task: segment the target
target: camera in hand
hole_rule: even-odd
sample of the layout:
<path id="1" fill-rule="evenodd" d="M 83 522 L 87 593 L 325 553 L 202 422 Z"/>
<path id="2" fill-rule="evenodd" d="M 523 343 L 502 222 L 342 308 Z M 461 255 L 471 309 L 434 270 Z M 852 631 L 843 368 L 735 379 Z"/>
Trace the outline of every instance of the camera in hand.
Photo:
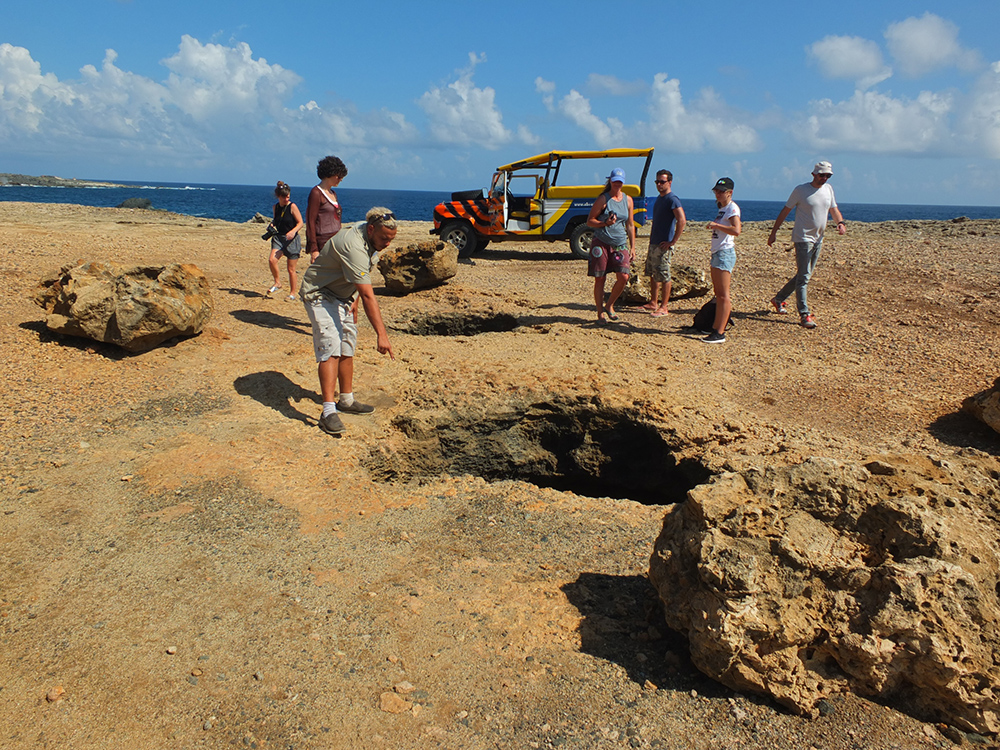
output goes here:
<path id="1" fill-rule="evenodd" d="M 275 236 L 279 233 L 275 227 L 272 223 L 267 226 L 266 232 L 261 236 L 262 240 L 268 240 Z"/>

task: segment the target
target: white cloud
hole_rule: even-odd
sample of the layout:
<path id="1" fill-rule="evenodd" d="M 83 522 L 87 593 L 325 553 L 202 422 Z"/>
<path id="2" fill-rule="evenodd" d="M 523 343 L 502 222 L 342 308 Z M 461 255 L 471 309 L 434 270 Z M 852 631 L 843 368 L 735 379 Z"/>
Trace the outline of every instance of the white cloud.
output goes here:
<path id="1" fill-rule="evenodd" d="M 550 94 L 554 93 L 556 86 L 554 82 L 548 81 L 539 76 L 535 80 L 536 91 L 541 93 Z"/>
<path id="2" fill-rule="evenodd" d="M 623 139 L 624 129 L 620 121 L 610 117 L 606 123 L 593 114 L 589 100 L 574 89 L 559 102 L 558 107 L 559 112 L 582 129 L 591 134 L 594 140 L 599 146 L 608 147 L 616 145 Z"/>
<path id="3" fill-rule="evenodd" d="M 655 146 L 681 152 L 693 152 L 708 148 L 731 153 L 736 153 L 760 150 L 761 141 L 754 128 L 745 122 L 746 116 L 728 107 L 711 88 L 703 90 L 690 106 L 686 105 L 680 92 L 680 82 L 659 72 L 654 78 L 648 101 L 649 122 L 638 121 L 628 127 L 616 116 L 603 119 L 594 113 L 590 100 L 574 88 L 558 102 L 557 111 L 579 127 L 590 134 L 598 146 L 605 147 L 621 146 L 628 141 L 642 142 L 653 141 Z"/>
<path id="4" fill-rule="evenodd" d="M 884 63 L 881 51 L 875 42 L 860 37 L 848 36 L 828 36 L 806 48 L 808 55 L 816 61 L 823 75 L 829 78 L 850 80 L 856 82 L 859 88 L 866 89 L 892 76 L 892 69 Z"/>
<path id="5" fill-rule="evenodd" d="M 184 35 L 176 53 L 161 62 L 170 72 L 162 83 L 117 67 L 117 52 L 108 49 L 101 66 L 83 65 L 79 79 L 60 81 L 53 73 L 45 74 L 26 48 L 0 44 L 0 150 L 34 154 L 56 154 L 60 145 L 77 156 L 96 155 L 102 164 L 141 156 L 145 163 L 176 166 L 181 161 L 224 168 L 266 159 L 285 160 L 308 149 L 327 153 L 332 146 L 370 150 L 401 143 L 419 143 L 420 135 L 401 113 L 383 109 L 361 112 L 349 101 L 323 108 L 314 102 L 290 109 L 287 103 L 301 78 L 294 72 L 255 57 L 247 44 L 239 43 L 232 47 L 203 43 Z"/>
<path id="6" fill-rule="evenodd" d="M 706 147 L 727 153 L 737 153 L 757 151 L 763 146 L 755 129 L 746 123 L 746 116 L 728 107 L 711 87 L 702 90 L 690 106 L 686 105 L 681 94 L 679 79 L 670 79 L 665 73 L 657 73 L 654 78 L 649 108 L 651 120 L 647 128 L 657 144 L 672 150 L 685 152 L 700 151 Z"/>
<path id="7" fill-rule="evenodd" d="M 216 44 L 202 44 L 196 39 L 184 34 L 177 53 L 161 61 L 171 72 L 167 84 L 173 104 L 196 121 L 242 119 L 244 115 L 262 110 L 272 116 L 280 113 L 283 103 L 302 80 L 298 75 L 277 65 L 271 65 L 263 58 L 254 59 L 249 45 L 239 42 L 234 48 Z"/>
<path id="8" fill-rule="evenodd" d="M 554 110 L 554 94 L 556 87 L 554 82 L 548 81 L 539 76 L 535 80 L 535 86 L 536 92 L 542 94 L 542 100 L 544 105 L 550 112 Z"/>
<path id="9" fill-rule="evenodd" d="M 979 152 L 990 158 L 1000 158 L 1000 62 L 995 62 L 990 66 L 989 70 L 980 77 L 967 100 L 959 119 L 959 131 L 970 152 Z"/>
<path id="10" fill-rule="evenodd" d="M 45 112 L 50 106 L 71 105 L 76 97 L 72 89 L 59 82 L 53 74 L 42 74 L 40 64 L 32 59 L 27 49 L 4 43 L 0 45 L 0 133 L 10 133 L 14 132 L 31 133 L 37 132 L 45 117 Z"/>
<path id="11" fill-rule="evenodd" d="M 949 123 L 955 104 L 954 97 L 948 94 L 921 92 L 915 99 L 895 98 L 874 92 L 857 91 L 849 100 L 836 103 L 826 99 L 810 103 L 809 112 L 794 127 L 793 134 L 806 145 L 816 150 L 898 154 L 948 153 L 954 150 Z"/>
<path id="12" fill-rule="evenodd" d="M 587 90 L 594 95 L 631 96 L 643 93 L 647 90 L 646 82 L 639 80 L 630 82 L 622 80 L 612 75 L 592 73 L 588 78 L 586 86 Z"/>
<path id="13" fill-rule="evenodd" d="M 944 67 L 956 67 L 963 70 L 974 70 L 982 65 L 978 52 L 964 48 L 958 41 L 958 28 L 955 24 L 927 11 L 921 18 L 912 17 L 890 25 L 885 33 L 887 43 L 900 71 L 907 76 L 916 77 Z"/>
<path id="14" fill-rule="evenodd" d="M 473 74 L 476 66 L 485 61 L 485 55 L 478 57 L 470 53 L 470 66 L 460 72 L 457 79 L 443 88 L 433 87 L 422 95 L 418 103 L 428 117 L 432 137 L 441 143 L 456 144 L 472 144 L 489 149 L 496 149 L 512 140 L 512 133 L 503 125 L 502 116 L 495 102 L 495 90 L 489 87 L 483 88 L 476 87 L 473 81 Z"/>

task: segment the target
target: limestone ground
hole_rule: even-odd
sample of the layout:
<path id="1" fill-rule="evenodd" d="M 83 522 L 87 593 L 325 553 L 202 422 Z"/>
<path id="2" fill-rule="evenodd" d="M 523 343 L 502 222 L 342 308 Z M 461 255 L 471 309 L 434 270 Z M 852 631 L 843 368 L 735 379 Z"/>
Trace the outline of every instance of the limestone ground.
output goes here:
<path id="1" fill-rule="evenodd" d="M 619 324 L 597 326 L 584 266 L 561 244 L 492 245 L 444 287 L 405 297 L 379 296 L 397 360 L 378 356 L 371 328 L 363 324 L 355 390 L 379 409 L 372 417 L 345 417 L 349 433 L 337 440 L 317 430 L 318 394 L 308 323 L 301 305 L 262 296 L 270 281 L 259 227 L 146 211 L 0 203 L 2 362 L 0 525 L 0 736 L 4 747 L 142 748 L 233 747 L 917 748 L 949 743 L 938 730 L 898 710 L 853 697 L 830 703 L 826 716 L 810 722 L 714 684 L 692 669 L 681 641 L 667 632 L 645 572 L 670 492 L 626 482 L 587 482 L 586 468 L 607 472 L 649 441 L 659 441 L 673 491 L 718 469 L 797 462 L 812 454 L 854 461 L 887 452 L 959 456 L 971 449 L 1000 454 L 999 436 L 957 411 L 962 398 L 987 387 L 1000 372 L 1000 222 L 852 224 L 849 235 L 829 241 L 811 288 L 815 332 L 768 312 L 767 301 L 793 269 L 790 256 L 764 245 L 766 227 L 751 224 L 739 239 L 734 291 L 737 323 L 724 346 L 707 347 L 685 327 L 702 300 L 677 300 L 665 319 L 624 307 Z M 195 262 L 212 280 L 216 312 L 204 334 L 140 355 L 48 334 L 30 294 L 39 277 L 79 258 L 137 263 Z M 708 231 L 691 225 L 675 261 L 707 266 Z M 397 243 L 426 239 L 429 223 L 405 224 Z M 477 321 L 513 317 L 514 328 L 476 334 Z M 500 455 L 532 469 L 508 478 Z M 458 330 L 451 335 L 424 335 L 443 319 Z M 566 445 L 574 445 L 569 465 L 550 461 Z"/>

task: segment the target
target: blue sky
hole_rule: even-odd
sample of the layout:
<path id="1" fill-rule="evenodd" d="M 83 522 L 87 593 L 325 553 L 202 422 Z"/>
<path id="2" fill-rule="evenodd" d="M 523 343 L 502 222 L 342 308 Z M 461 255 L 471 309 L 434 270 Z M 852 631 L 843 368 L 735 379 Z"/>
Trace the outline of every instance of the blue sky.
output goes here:
<path id="1" fill-rule="evenodd" d="M 301 2 L 292 3 L 123 0 L 34 1 L 6 9 L 0 35 L 0 171 L 121 180 L 312 185 L 316 160 L 337 153 L 350 168 L 345 187 L 456 190 L 484 187 L 496 166 L 548 150 L 654 146 L 654 167 L 672 169 L 680 197 L 705 198 L 718 176 L 733 177 L 738 198 L 782 201 L 819 158 L 833 161 L 836 194 L 841 202 L 1000 205 L 1000 3 L 886 2 L 703 4 L 568 2 Z"/>

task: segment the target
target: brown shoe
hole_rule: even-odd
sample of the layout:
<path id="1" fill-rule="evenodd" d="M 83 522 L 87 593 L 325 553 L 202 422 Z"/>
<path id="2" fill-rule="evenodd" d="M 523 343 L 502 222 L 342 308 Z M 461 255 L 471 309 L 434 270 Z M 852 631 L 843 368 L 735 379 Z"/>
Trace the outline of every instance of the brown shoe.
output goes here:
<path id="1" fill-rule="evenodd" d="M 338 402 L 337 407 L 338 412 L 342 413 L 364 415 L 370 414 L 375 411 L 375 407 L 367 404 L 363 404 L 355 400 L 350 406 L 345 406 Z"/>
<path id="2" fill-rule="evenodd" d="M 336 411 L 320 418 L 318 425 L 321 430 L 328 434 L 337 435 L 346 431 L 346 428 Z"/>

